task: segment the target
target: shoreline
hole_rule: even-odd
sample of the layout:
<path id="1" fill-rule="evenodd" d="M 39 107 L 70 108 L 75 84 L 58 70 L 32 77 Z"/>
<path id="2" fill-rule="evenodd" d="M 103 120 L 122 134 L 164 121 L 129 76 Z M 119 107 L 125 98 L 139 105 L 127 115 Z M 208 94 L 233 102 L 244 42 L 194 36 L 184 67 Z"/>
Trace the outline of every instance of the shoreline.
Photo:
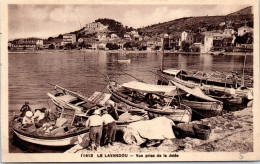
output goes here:
<path id="1" fill-rule="evenodd" d="M 121 152 L 128 153 L 134 152 L 147 153 L 163 152 L 167 153 L 174 152 L 253 152 L 253 112 L 251 106 L 242 110 L 224 114 L 221 116 L 217 116 L 203 119 L 199 121 L 194 121 L 187 123 L 182 123 L 175 126 L 180 127 L 184 126 L 187 130 L 187 125 L 200 124 L 207 125 L 211 127 L 211 133 L 208 140 L 204 140 L 193 138 L 187 137 L 183 139 L 176 139 L 178 138 L 164 140 L 162 144 L 156 147 L 143 147 L 132 145 L 124 144 L 126 143 L 116 141 L 113 146 L 107 147 L 109 148 L 101 147 L 99 150 L 95 151 L 84 149 L 79 145 L 76 145 L 64 153 L 115 153 Z"/>
<path id="2" fill-rule="evenodd" d="M 145 50 L 141 51 L 135 50 L 131 51 L 117 50 L 96 50 L 82 49 L 78 50 L 75 49 L 71 50 L 45 50 L 27 51 L 8 51 L 8 54 L 12 53 L 15 54 L 28 54 L 41 53 L 45 53 L 62 52 L 71 52 L 75 51 L 86 52 L 99 52 L 116 53 L 122 53 L 131 54 L 136 53 L 134 54 L 145 53 L 155 53 L 160 54 L 163 52 L 161 51 L 149 51 Z M 182 54 L 201 55 L 199 54 L 206 55 L 219 56 L 223 56 L 228 55 L 226 56 L 235 55 L 253 55 L 253 53 L 243 52 L 224 52 L 223 55 L 219 55 L 219 53 L 217 52 L 199 53 L 201 52 L 179 52 L 167 50 L 165 50 L 164 53 L 167 54 Z"/>

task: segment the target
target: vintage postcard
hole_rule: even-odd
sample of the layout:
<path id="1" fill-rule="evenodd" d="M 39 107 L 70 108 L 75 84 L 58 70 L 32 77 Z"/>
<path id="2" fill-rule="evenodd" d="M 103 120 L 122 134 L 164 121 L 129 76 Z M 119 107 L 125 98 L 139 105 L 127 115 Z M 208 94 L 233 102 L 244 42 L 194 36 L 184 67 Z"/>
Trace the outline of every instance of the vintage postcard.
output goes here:
<path id="1" fill-rule="evenodd" d="M 259 5 L 257 0 L 216 1 L 166 0 L 143 1 L 139 0 L 106 1 L 74 0 L 57 1 L 45 0 L 1 0 L 1 149 L 3 162 L 116 162 L 161 161 L 251 161 L 260 160 L 259 137 L 259 41 Z"/>

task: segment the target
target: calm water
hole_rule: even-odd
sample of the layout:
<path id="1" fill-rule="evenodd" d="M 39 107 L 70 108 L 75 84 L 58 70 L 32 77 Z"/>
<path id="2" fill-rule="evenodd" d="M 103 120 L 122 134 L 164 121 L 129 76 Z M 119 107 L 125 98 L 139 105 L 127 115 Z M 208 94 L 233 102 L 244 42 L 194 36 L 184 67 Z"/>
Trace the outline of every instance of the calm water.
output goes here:
<path id="1" fill-rule="evenodd" d="M 161 55 L 153 53 L 121 54 L 102 52 L 67 51 L 69 52 L 38 53 L 22 54 L 15 54 L 9 53 L 9 114 L 19 110 L 25 101 L 29 101 L 32 109 L 44 107 L 54 107 L 51 101 L 48 99 L 47 92 L 53 92 L 54 87 L 46 83 L 47 82 L 53 83 L 74 91 L 79 91 L 87 95 L 91 95 L 93 92 L 102 90 L 106 91 L 106 83 L 104 75 L 107 75 L 121 83 L 124 82 L 135 80 L 134 78 L 126 74 L 127 73 L 132 75 L 141 80 L 151 83 L 156 83 L 156 75 L 149 71 L 155 71 L 160 68 L 161 60 Z M 239 55 L 225 56 L 216 56 L 201 54 L 202 55 L 180 54 L 165 54 L 164 60 L 166 68 L 190 69 L 203 70 L 214 70 L 222 72 L 233 71 L 242 71 L 243 68 L 244 56 Z M 253 56 L 249 55 L 247 58 L 245 73 L 249 75 L 253 75 Z M 113 62 L 113 59 L 118 59 L 130 58 L 132 63 L 121 63 Z M 96 68 L 98 71 L 94 70 L 90 68 Z"/>

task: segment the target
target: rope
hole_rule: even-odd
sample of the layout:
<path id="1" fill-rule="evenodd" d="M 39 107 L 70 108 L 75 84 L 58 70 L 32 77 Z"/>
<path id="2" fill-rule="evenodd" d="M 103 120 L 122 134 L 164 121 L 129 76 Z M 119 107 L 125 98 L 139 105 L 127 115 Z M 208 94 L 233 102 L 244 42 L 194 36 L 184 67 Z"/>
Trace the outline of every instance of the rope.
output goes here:
<path id="1" fill-rule="evenodd" d="M 103 91 L 107 86 L 109 82 L 107 82 L 105 86 L 102 88 L 100 92 L 104 92 Z"/>
<path id="2" fill-rule="evenodd" d="M 51 108 L 48 101 L 50 98 L 49 96 L 46 100 L 47 100 L 48 107 L 51 109 Z"/>

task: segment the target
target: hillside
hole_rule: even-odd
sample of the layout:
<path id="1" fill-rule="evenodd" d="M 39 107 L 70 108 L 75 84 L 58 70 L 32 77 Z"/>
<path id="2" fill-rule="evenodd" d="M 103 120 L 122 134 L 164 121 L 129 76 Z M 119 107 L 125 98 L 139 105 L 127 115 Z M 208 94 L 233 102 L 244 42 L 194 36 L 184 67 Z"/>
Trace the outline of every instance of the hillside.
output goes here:
<path id="1" fill-rule="evenodd" d="M 205 31 L 218 30 L 225 29 L 227 25 L 223 26 L 220 26 L 220 23 L 225 22 L 232 22 L 228 25 L 232 27 L 236 30 L 239 27 L 247 23 L 247 25 L 252 27 L 253 25 L 253 15 L 247 13 L 251 13 L 251 6 L 246 8 L 238 11 L 225 16 L 212 16 L 192 17 L 188 17 L 182 18 L 167 22 L 156 24 L 142 28 L 139 28 L 138 31 L 143 34 L 145 34 L 151 36 L 158 35 L 166 32 L 170 34 L 176 32 L 180 32 L 185 30 L 188 31 L 194 32 Z"/>
<path id="2" fill-rule="evenodd" d="M 236 12 L 229 14 L 228 15 L 228 16 L 233 15 L 248 15 L 252 14 L 252 6 L 248 6 L 250 7 L 247 7 Z"/>

